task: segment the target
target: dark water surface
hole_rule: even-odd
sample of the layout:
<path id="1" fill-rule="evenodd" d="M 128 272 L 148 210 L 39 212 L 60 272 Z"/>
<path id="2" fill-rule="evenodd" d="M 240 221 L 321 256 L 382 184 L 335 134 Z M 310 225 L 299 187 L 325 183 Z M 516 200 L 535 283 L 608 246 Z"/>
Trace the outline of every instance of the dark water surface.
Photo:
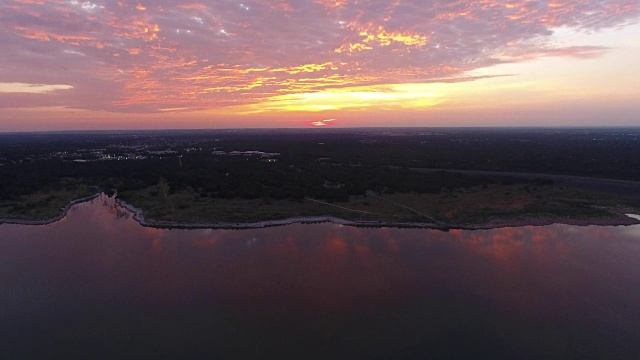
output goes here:
<path id="1" fill-rule="evenodd" d="M 640 227 L 581 227 L 561 225 L 446 232 L 421 229 L 362 229 L 329 224 L 295 225 L 255 230 L 165 230 L 142 227 L 106 196 L 73 207 L 63 220 L 44 226 L 0 225 L 0 358 L 191 358 L 206 359 L 282 358 L 303 359 L 427 359 L 620 358 L 637 359 L 640 353 Z"/>

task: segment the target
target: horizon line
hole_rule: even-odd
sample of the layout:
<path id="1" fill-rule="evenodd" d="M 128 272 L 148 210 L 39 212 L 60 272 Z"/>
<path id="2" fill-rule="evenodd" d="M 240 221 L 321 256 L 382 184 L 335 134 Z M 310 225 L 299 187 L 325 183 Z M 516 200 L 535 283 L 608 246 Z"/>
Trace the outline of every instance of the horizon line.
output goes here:
<path id="1" fill-rule="evenodd" d="M 152 129 L 148 128 L 130 129 L 76 129 L 54 130 L 32 130 L 6 131 L 0 130 L 0 134 L 46 133 L 86 133 L 117 132 L 141 132 L 198 131 L 272 131 L 276 130 L 295 131 L 330 132 L 337 129 L 341 131 L 350 130 L 367 129 L 371 130 L 376 129 L 473 129 L 640 129 L 640 125 L 542 125 L 509 125 L 507 126 L 374 126 L 340 127 L 336 126 L 328 127 L 267 127 L 261 128 L 250 127 L 226 128 L 170 128 Z"/>

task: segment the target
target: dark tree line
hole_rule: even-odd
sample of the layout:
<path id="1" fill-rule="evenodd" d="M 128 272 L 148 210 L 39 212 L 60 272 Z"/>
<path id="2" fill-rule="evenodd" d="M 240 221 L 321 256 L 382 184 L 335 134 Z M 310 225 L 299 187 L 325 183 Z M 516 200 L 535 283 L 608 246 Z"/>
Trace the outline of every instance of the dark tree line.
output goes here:
<path id="1" fill-rule="evenodd" d="M 78 182 L 65 182 L 66 179 L 74 179 L 86 184 L 96 186 L 103 190 L 116 189 L 121 192 L 140 190 L 158 184 L 162 179 L 168 183 L 170 193 L 186 190 L 199 192 L 202 197 L 227 198 L 246 198 L 300 199 L 309 197 L 333 201 L 346 201 L 350 195 L 363 195 L 368 191 L 383 193 L 407 192 L 436 193 L 448 189 L 502 182 L 512 182 L 517 180 L 504 178 L 471 176 L 446 172 L 419 173 L 408 169 L 383 167 L 372 165 L 344 165 L 316 162 L 308 162 L 296 165 L 282 161 L 269 164 L 256 158 L 219 158 L 208 156 L 186 156 L 181 159 L 182 166 L 177 158 L 151 159 L 132 161 L 104 161 L 81 163 L 61 161 L 50 161 L 4 166 L 0 180 L 0 199 L 8 200 L 40 190 L 61 188 Z"/>
<path id="2" fill-rule="evenodd" d="M 628 129 L 378 129 L 318 131 L 287 130 L 275 131 L 228 131 L 52 134 L 0 135 L 0 200 L 8 200 L 40 190 L 55 189 L 80 183 L 122 191 L 145 189 L 165 179 L 171 193 L 184 190 L 197 191 L 204 197 L 233 198 L 285 198 L 298 199 L 306 196 L 340 202 L 351 195 L 362 195 L 368 190 L 379 192 L 411 192 L 432 193 L 452 188 L 522 180 L 474 177 L 442 172 L 418 173 L 409 168 L 456 169 L 565 174 L 635 180 L 640 182 L 640 129 Z M 104 149 L 110 153 L 125 155 L 137 147 L 143 147 L 144 160 L 98 161 L 79 163 L 55 156 L 60 153 L 89 153 L 86 149 Z M 213 151 L 244 151 L 248 150 L 279 153 L 276 163 L 267 163 L 256 157 L 214 156 Z M 172 155 L 151 157 L 153 151 L 167 149 L 177 151 Z"/>

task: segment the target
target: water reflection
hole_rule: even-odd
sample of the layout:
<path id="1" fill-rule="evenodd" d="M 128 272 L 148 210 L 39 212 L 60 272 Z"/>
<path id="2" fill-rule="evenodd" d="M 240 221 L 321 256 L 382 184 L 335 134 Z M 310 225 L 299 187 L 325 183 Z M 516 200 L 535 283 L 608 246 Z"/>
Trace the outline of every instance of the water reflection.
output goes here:
<path id="1" fill-rule="evenodd" d="M 638 351 L 640 308 L 640 227 L 578 227 L 562 225 L 445 232 L 420 229 L 363 229 L 329 224 L 299 225 L 253 230 L 168 230 L 142 227 L 111 199 L 105 196 L 75 206 L 62 221 L 44 226 L 0 225 L 0 275 L 4 290 L 0 293 L 0 316 L 3 320 L 2 337 L 10 340 L 7 356 L 55 354 L 72 357 L 79 350 L 108 357 L 124 355 L 135 349 L 141 357 L 177 355 L 199 358 L 204 354 L 235 359 L 273 355 L 310 358 L 377 358 L 474 357 L 480 353 L 494 358 L 587 357 L 632 358 Z"/>

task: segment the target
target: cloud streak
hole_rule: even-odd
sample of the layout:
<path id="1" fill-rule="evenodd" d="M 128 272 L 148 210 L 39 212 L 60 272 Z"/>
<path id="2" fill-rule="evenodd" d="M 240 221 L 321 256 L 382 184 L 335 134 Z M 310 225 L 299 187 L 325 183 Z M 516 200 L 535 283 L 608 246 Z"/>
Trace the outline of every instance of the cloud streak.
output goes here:
<path id="1" fill-rule="evenodd" d="M 416 99 L 404 92 L 393 98 L 387 97 L 398 92 L 380 91 L 381 87 L 409 83 L 472 81 L 471 71 L 507 62 L 520 62 L 541 57 L 560 56 L 590 58 L 602 55 L 609 48 L 598 46 L 554 46 L 552 34 L 556 29 L 565 28 L 588 32 L 620 27 L 636 22 L 640 14 L 640 3 L 636 0 L 575 1 L 569 0 L 535 0 L 381 1 L 328 1 L 259 0 L 235 1 L 158 1 L 0 0 L 0 84 L 20 83 L 19 88 L 33 91 L 2 91 L 20 94 L 0 98 L 0 107 L 14 107 L 16 97 L 29 106 L 64 106 L 73 108 L 117 112 L 157 112 L 203 110 L 244 106 L 249 112 L 293 108 L 304 111 L 304 105 L 312 101 L 311 111 L 325 108 L 338 109 L 375 105 L 375 97 L 398 102 L 409 99 L 416 106 L 433 106 L 431 98 Z"/>
<path id="2" fill-rule="evenodd" d="M 58 90 L 65 90 L 72 89 L 72 87 L 68 85 L 55 85 L 35 84 L 31 84 L 19 83 L 15 82 L 13 83 L 0 83 L 0 93 L 28 93 L 37 94 L 46 93 Z"/>

